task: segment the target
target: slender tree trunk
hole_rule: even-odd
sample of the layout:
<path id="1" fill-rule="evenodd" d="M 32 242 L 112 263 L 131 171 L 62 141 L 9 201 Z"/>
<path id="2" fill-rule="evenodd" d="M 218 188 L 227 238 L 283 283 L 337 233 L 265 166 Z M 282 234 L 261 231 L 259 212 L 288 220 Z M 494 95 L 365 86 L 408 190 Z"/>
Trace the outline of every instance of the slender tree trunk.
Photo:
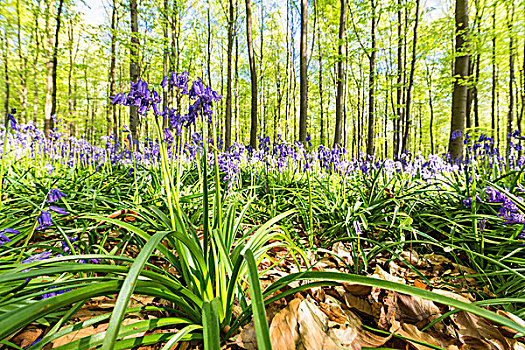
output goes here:
<path id="1" fill-rule="evenodd" d="M 257 74 L 255 64 L 254 52 L 253 48 L 252 29 L 252 17 L 251 0 L 246 0 L 246 27 L 248 50 L 249 60 L 251 79 L 251 117 L 250 140 L 250 144 L 253 149 L 256 149 L 257 145 Z"/>
<path id="2" fill-rule="evenodd" d="M 514 61 L 515 55 L 513 26 L 514 16 L 515 11 L 514 0 L 511 0 L 511 13 L 509 18 L 507 13 L 507 26 L 510 39 L 509 42 L 509 104 L 508 108 L 507 129 L 507 166 L 508 164 L 508 156 L 511 149 L 511 144 L 512 140 L 510 136 L 513 132 L 514 114 L 514 86 L 515 80 Z"/>
<path id="3" fill-rule="evenodd" d="M 208 38 L 207 45 L 207 70 L 208 82 L 208 86 L 212 87 L 211 76 L 211 52 L 212 48 L 211 37 L 212 36 L 211 29 L 210 7 L 209 0 L 208 0 L 207 15 L 208 26 L 207 27 L 207 40 Z M 231 1 L 233 0 L 230 0 L 230 12 L 232 6 Z M 228 59 L 231 63 L 231 59 L 229 56 Z M 228 31 L 228 32 L 230 36 L 230 31 Z M 228 40 L 230 40 L 230 37 L 228 37 Z M 228 22 L 230 21 L 229 19 Z"/>
<path id="4" fill-rule="evenodd" d="M 236 32 L 235 39 L 235 108 L 236 136 L 235 141 L 239 143 L 240 137 L 240 119 L 239 108 L 240 110 L 239 101 L 239 71 L 238 67 L 239 55 L 238 38 L 238 34 Z"/>
<path id="5" fill-rule="evenodd" d="M 264 33 L 264 0 L 260 0 L 260 19 L 261 23 L 260 30 L 260 36 L 259 71 L 258 79 L 259 83 L 260 93 L 258 108 L 259 106 L 260 124 L 260 132 L 262 137 L 266 136 L 265 110 L 265 106 L 264 97 L 265 97 L 264 90 L 264 63 L 263 59 Z"/>
<path id="6" fill-rule="evenodd" d="M 321 31 L 319 27 L 318 34 L 318 53 L 319 75 L 319 87 L 320 109 L 320 141 L 322 145 L 327 145 L 327 142 L 325 142 L 324 127 L 324 114 L 323 91 L 323 64 L 321 48 Z"/>
<path id="7" fill-rule="evenodd" d="M 468 78 L 469 59 L 468 48 L 468 0 L 456 0 L 455 14 L 456 32 L 455 60 L 454 65 L 454 86 L 452 98 L 452 110 L 450 135 L 449 144 L 449 151 L 451 160 L 463 158 L 463 145 L 465 126 L 465 118 L 467 107 L 467 89 L 466 82 Z"/>
<path id="8" fill-rule="evenodd" d="M 68 30 L 68 37 L 70 45 L 69 59 L 68 80 L 68 113 L 70 124 L 69 132 L 70 136 L 74 136 L 74 133 L 72 133 L 72 127 L 70 127 L 74 125 L 74 120 L 73 116 L 74 112 L 73 101 L 73 73 L 74 51 L 74 31 L 73 22 L 72 18 L 70 18 Z"/>
<path id="9" fill-rule="evenodd" d="M 492 25 L 492 58 L 491 56 L 492 64 L 492 73 L 491 96 L 491 136 L 495 142 L 496 118 L 496 91 L 497 87 L 496 74 L 496 16 L 497 2 L 493 2 Z"/>
<path id="10" fill-rule="evenodd" d="M 163 7 L 163 14 L 162 12 L 163 21 L 162 26 L 163 24 L 163 77 L 167 77 L 168 73 L 169 45 L 168 29 L 169 25 L 168 14 L 169 8 L 168 4 L 168 0 L 164 0 Z M 162 96 L 163 103 L 162 107 L 164 112 L 168 106 L 168 86 L 165 87 L 163 87 Z M 163 129 L 168 128 L 168 119 L 167 115 L 164 115 L 162 125 Z M 116 0 L 114 0 L 114 7 Z M 113 25 L 113 18 L 112 23 Z M 112 42 L 113 44 L 113 37 Z"/>
<path id="11" fill-rule="evenodd" d="M 139 41 L 137 4 L 137 0 L 131 0 L 130 5 L 131 29 L 131 37 L 130 54 L 131 58 L 130 63 L 130 81 L 137 83 L 140 73 L 139 72 Z M 139 119 L 138 114 L 137 107 L 133 106 L 130 106 L 130 129 L 132 138 L 134 143 L 138 143 L 138 131 L 137 131 Z"/>
<path id="12" fill-rule="evenodd" d="M 343 86 L 344 82 L 343 75 L 343 43 L 345 31 L 346 13 L 347 8 L 346 4 L 346 0 L 340 0 L 340 16 L 339 27 L 338 46 L 337 69 L 336 113 L 334 141 L 334 147 L 341 145 L 342 131 L 343 107 Z M 320 55 L 321 58 L 321 52 Z"/>
<path id="13" fill-rule="evenodd" d="M 17 32 L 18 50 L 18 54 L 20 62 L 21 68 L 19 74 L 21 88 L 20 101 L 22 108 L 21 107 L 20 119 L 27 122 L 27 97 L 28 93 L 27 82 L 27 58 L 22 49 L 21 28 L 21 19 L 20 4 L 20 0 L 16 0 L 17 24 Z"/>
<path id="14" fill-rule="evenodd" d="M 286 60 L 286 80 L 285 89 L 286 93 L 285 106 L 285 113 L 284 134 L 285 138 L 287 141 L 289 136 L 288 132 L 289 130 L 288 125 L 289 121 L 290 101 L 291 80 L 290 77 L 290 55 L 289 24 L 289 0 L 286 0 Z"/>
<path id="15" fill-rule="evenodd" d="M 371 50 L 369 58 L 369 80 L 368 99 L 369 103 L 368 108 L 368 134 L 366 151 L 367 155 L 374 155 L 374 123 L 375 115 L 374 108 L 375 100 L 374 102 L 375 88 L 375 71 L 376 49 L 376 7 L 377 3 L 374 3 L 374 0 L 371 0 L 372 15 L 371 16 Z"/>
<path id="16" fill-rule="evenodd" d="M 225 123 L 225 135 L 224 137 L 225 149 L 228 149 L 231 145 L 231 131 L 232 109 L 232 55 L 234 35 L 234 7 L 233 0 L 229 0 L 229 14 L 227 19 L 228 23 L 227 64 L 227 75 L 226 100 Z"/>
<path id="17" fill-rule="evenodd" d="M 4 37 L 2 41 L 3 45 L 4 53 L 4 65 L 5 87 L 5 99 L 4 104 L 5 112 L 4 121 L 4 125 L 7 125 L 9 110 L 10 87 L 9 73 L 8 68 L 8 44 L 7 29 L 4 29 Z"/>
<path id="18" fill-rule="evenodd" d="M 428 64 L 426 68 L 427 72 L 427 76 L 428 90 L 429 98 L 430 120 L 429 131 L 431 147 L 430 150 L 430 154 L 434 154 L 434 135 L 433 131 L 434 113 L 433 103 L 432 96 L 432 76 Z"/>
<path id="19" fill-rule="evenodd" d="M 416 51 L 417 53 L 417 31 L 419 20 L 419 11 L 420 1 L 416 0 L 416 9 L 414 29 L 413 35 L 412 50 L 412 55 L 410 72 L 409 83 L 407 89 L 405 111 L 405 118 L 406 122 L 405 133 L 403 139 L 403 152 L 406 152 L 408 136 L 411 122 L 410 114 L 411 96 L 411 92 L 413 87 L 414 81 L 415 66 L 417 58 Z"/>
<path id="20" fill-rule="evenodd" d="M 35 126 L 37 122 L 38 110 L 38 64 L 40 49 L 39 21 L 39 9 L 35 5 L 32 9 L 34 18 L 34 25 L 35 49 L 35 53 L 33 61 L 33 69 L 34 67 L 33 76 L 34 93 L 33 108 L 33 123 Z"/>
<path id="21" fill-rule="evenodd" d="M 60 18 L 63 4 L 63 0 L 60 0 L 56 16 L 56 29 L 54 38 L 48 30 L 48 50 L 51 50 L 51 54 L 46 65 L 47 67 L 46 100 L 44 126 L 44 132 L 47 138 L 51 130 L 54 129 L 54 124 L 53 117 L 56 113 L 56 96 L 57 86 L 56 88 L 58 50 L 60 25 L 61 23 Z M 51 16 L 51 11 L 53 7 L 53 1 L 48 4 L 49 16 Z"/>
<path id="22" fill-rule="evenodd" d="M 307 16 L 308 0 L 301 0 L 301 25 L 300 48 L 300 111 L 299 134 L 299 141 L 305 143 L 307 131 L 307 113 L 308 89 L 307 66 Z"/>
<path id="23" fill-rule="evenodd" d="M 277 91 L 276 112 L 274 128 L 274 143 L 277 139 L 277 135 L 282 133 L 281 132 L 281 121 L 280 117 L 281 113 L 281 104 L 283 96 L 282 97 L 281 84 L 280 59 L 277 59 L 276 66 L 276 89 Z"/>
<path id="24" fill-rule="evenodd" d="M 398 0 L 398 7 L 397 16 L 398 20 L 397 33 L 397 69 L 396 92 L 396 117 L 394 131 L 394 145 L 393 156 L 396 160 L 398 157 L 400 152 L 401 138 L 401 122 L 403 118 L 402 99 L 403 88 L 402 85 L 402 80 L 404 67 L 403 62 L 403 33 L 402 6 L 402 0 Z"/>

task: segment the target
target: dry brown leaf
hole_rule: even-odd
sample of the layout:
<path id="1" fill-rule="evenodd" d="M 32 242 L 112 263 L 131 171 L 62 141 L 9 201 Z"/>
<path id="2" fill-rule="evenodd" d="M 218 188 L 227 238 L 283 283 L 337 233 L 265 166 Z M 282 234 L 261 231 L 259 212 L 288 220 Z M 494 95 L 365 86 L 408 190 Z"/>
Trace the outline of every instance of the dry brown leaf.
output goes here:
<path id="1" fill-rule="evenodd" d="M 449 297 L 454 299 L 460 301 L 467 303 L 471 303 L 475 299 L 469 294 L 463 293 L 461 294 L 441 289 L 432 289 L 432 292 L 439 294 L 443 296 Z M 469 296 L 473 299 L 466 298 L 465 295 Z"/>
<path id="2" fill-rule="evenodd" d="M 523 327 L 525 327 L 525 321 L 513 314 L 505 311 L 503 310 L 497 310 L 497 314 L 498 314 L 511 320 L 515 322 Z M 503 335 L 506 335 L 510 337 L 514 337 L 518 332 L 505 326 L 499 326 L 500 330 L 502 330 L 505 334 Z"/>
<path id="3" fill-rule="evenodd" d="M 470 339 L 468 337 L 480 339 L 489 342 L 491 346 L 490 349 L 501 350 L 505 350 L 510 349 L 510 345 L 497 328 L 484 319 L 480 317 L 464 311 L 460 311 L 450 316 L 456 325 L 457 325 L 461 340 L 467 343 L 464 339 Z"/>
<path id="4" fill-rule="evenodd" d="M 398 321 L 393 320 L 391 332 L 400 335 L 409 339 L 425 343 L 436 346 L 441 347 L 448 350 L 458 350 L 458 346 L 454 345 L 452 341 L 444 338 L 437 338 L 433 336 L 428 333 L 420 331 L 416 326 L 409 324 L 402 323 L 401 325 Z M 415 349 L 420 350 L 429 350 L 433 348 L 420 344 L 413 341 L 407 340 Z"/>
<path id="5" fill-rule="evenodd" d="M 338 242 L 333 245 L 332 249 L 335 254 L 344 260 L 344 262 L 348 264 L 349 266 L 353 266 L 354 265 L 354 261 L 352 257 L 351 250 L 352 248 L 349 246 L 347 246 L 341 242 Z"/>
<path id="6" fill-rule="evenodd" d="M 43 330 L 37 327 L 33 326 L 28 326 L 22 331 L 10 340 L 13 343 L 18 345 L 23 348 L 27 347 L 37 340 L 43 332 Z"/>
<path id="7" fill-rule="evenodd" d="M 396 318 L 404 322 L 413 323 L 417 323 L 423 321 L 429 323 L 441 316 L 441 310 L 431 301 L 413 296 L 401 294 L 394 292 L 397 296 L 397 304 L 396 306 L 399 312 Z"/>
<path id="8" fill-rule="evenodd" d="M 343 283 L 344 288 L 347 292 L 357 296 L 366 296 L 370 294 L 372 287 L 368 286 L 359 285 Z"/>
<path id="9" fill-rule="evenodd" d="M 346 306 L 351 309 L 353 308 L 365 314 L 367 314 L 373 316 L 378 316 L 378 315 L 377 311 L 374 315 L 374 309 L 373 311 L 372 307 L 369 302 L 352 294 L 347 292 L 343 296 Z M 375 310 L 378 311 L 380 310 Z"/>
<path id="10" fill-rule="evenodd" d="M 288 306 L 280 311 L 273 319 L 270 326 L 270 338 L 273 349 L 278 350 L 296 349 L 296 345 L 299 340 L 298 325 L 298 308 L 303 299 L 297 298 L 290 302 Z"/>

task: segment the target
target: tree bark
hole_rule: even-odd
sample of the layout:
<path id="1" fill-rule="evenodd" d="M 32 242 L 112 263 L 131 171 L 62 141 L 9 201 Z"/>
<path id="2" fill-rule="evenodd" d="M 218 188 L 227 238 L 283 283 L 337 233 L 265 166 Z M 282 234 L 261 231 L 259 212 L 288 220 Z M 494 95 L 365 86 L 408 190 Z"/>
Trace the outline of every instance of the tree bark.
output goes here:
<path id="1" fill-rule="evenodd" d="M 57 84 L 57 64 L 58 56 L 59 34 L 61 23 L 60 19 L 63 5 L 63 0 L 60 0 L 56 16 L 56 27 L 54 39 L 54 44 L 53 42 L 53 38 L 48 32 L 48 41 L 49 47 L 53 46 L 51 57 L 47 64 L 47 72 L 48 70 L 46 89 L 46 104 L 45 109 L 44 132 L 47 138 L 51 130 L 54 129 L 54 125 L 53 116 L 55 116 L 57 108 L 56 104 Z M 51 10 L 53 4 L 51 1 L 48 8 Z"/>
<path id="2" fill-rule="evenodd" d="M 455 49 L 454 72 L 454 85 L 452 99 L 452 106 L 451 125 L 449 143 L 449 152 L 452 160 L 458 159 L 462 159 L 463 155 L 463 144 L 465 128 L 465 118 L 467 107 L 467 87 L 466 83 L 468 78 L 469 63 L 468 44 L 468 0 L 456 0 L 455 11 L 456 41 Z"/>
<path id="3" fill-rule="evenodd" d="M 130 6 L 131 28 L 131 40 L 130 53 L 131 57 L 130 66 L 130 78 L 131 82 L 137 82 L 140 74 L 139 71 L 139 52 L 138 54 L 139 46 L 139 41 L 137 4 L 137 0 L 131 0 Z M 130 106 L 130 129 L 132 138 L 135 144 L 138 142 L 138 134 L 137 130 L 138 124 L 138 116 L 137 107 L 133 106 Z"/>
<path id="4" fill-rule="evenodd" d="M 410 72 L 409 83 L 407 88 L 405 110 L 405 119 L 406 123 L 405 128 L 405 132 L 403 138 L 403 144 L 402 153 L 407 152 L 407 145 L 408 137 L 411 121 L 410 114 L 411 96 L 411 92 L 413 87 L 414 81 L 415 66 L 417 58 L 416 52 L 417 50 L 417 31 L 419 20 L 419 13 L 420 1 L 416 0 L 416 9 L 414 29 L 413 35 L 412 50 L 412 55 Z"/>
<path id="5" fill-rule="evenodd" d="M 236 125 L 235 130 L 235 141 L 239 143 L 240 137 L 240 119 L 239 108 L 240 110 L 239 101 L 239 71 L 238 66 L 239 56 L 238 35 L 236 32 L 235 39 L 235 121 Z M 238 6 L 237 9 L 238 12 Z"/>
<path id="6" fill-rule="evenodd" d="M 7 31 L 8 30 L 4 29 L 4 38 L 1 40 L 3 44 L 4 54 L 4 63 L 5 85 L 5 97 L 4 106 L 5 110 L 4 123 L 7 127 L 8 116 L 9 112 L 10 84 L 9 78 L 8 63 L 8 40 Z"/>
<path id="7" fill-rule="evenodd" d="M 376 49 L 376 3 L 374 3 L 374 0 L 371 0 L 372 15 L 371 16 L 371 50 L 369 58 L 369 80 L 368 99 L 369 103 L 368 108 L 368 131 L 367 144 L 366 151 L 367 155 L 374 155 L 374 124 L 375 114 L 374 110 L 375 78 L 375 71 Z"/>
<path id="8" fill-rule="evenodd" d="M 300 52 L 300 109 L 299 132 L 299 141 L 305 143 L 307 131 L 307 114 L 308 88 L 307 65 L 307 16 L 308 0 L 301 0 L 301 19 Z"/>
<path id="9" fill-rule="evenodd" d="M 168 14 L 169 9 L 168 4 L 168 0 L 164 0 L 163 7 L 163 14 L 162 12 L 163 21 L 162 26 L 163 24 L 163 77 L 167 77 L 168 73 L 169 45 L 168 28 L 169 25 Z M 162 106 L 164 112 L 168 106 L 168 88 L 167 86 L 163 88 L 162 95 L 163 104 Z M 168 119 L 166 115 L 164 115 L 162 125 L 163 129 L 168 128 Z M 114 7 L 116 0 L 114 0 Z M 113 25 L 113 19 L 112 22 Z"/>
<path id="10" fill-rule="evenodd" d="M 346 14 L 346 0 L 340 0 L 340 11 L 339 32 L 338 41 L 337 74 L 336 108 L 336 113 L 334 141 L 333 147 L 341 146 L 342 131 L 343 109 L 343 86 L 344 82 L 343 75 L 343 43 L 345 30 Z"/>
<path id="11" fill-rule="evenodd" d="M 234 27 L 234 7 L 233 0 L 229 0 L 229 8 L 227 20 L 228 21 L 227 64 L 226 102 L 225 119 L 225 127 L 224 144 L 226 150 L 231 146 L 232 136 L 231 138 L 232 104 L 232 58 Z"/>
<path id="12" fill-rule="evenodd" d="M 21 87 L 20 102 L 22 107 L 20 114 L 20 119 L 27 123 L 27 101 L 28 95 L 27 80 L 27 56 L 23 52 L 22 48 L 21 29 L 21 21 L 20 4 L 20 0 L 17 0 L 16 4 L 17 20 L 17 32 L 18 48 L 18 52 L 21 68 L 19 72 L 20 83 Z"/>
<path id="13" fill-rule="evenodd" d="M 492 73 L 491 96 L 491 136 L 495 142 L 496 118 L 496 90 L 497 86 L 496 73 L 496 14 L 497 2 L 493 2 L 492 25 L 492 58 L 491 56 L 492 64 Z"/>
<path id="14" fill-rule="evenodd" d="M 508 107 L 507 128 L 507 166 L 508 164 L 508 158 L 512 140 L 510 136 L 513 132 L 514 114 L 514 85 L 515 81 L 514 60 L 515 51 L 514 46 L 514 34 L 513 32 L 515 7 L 514 4 L 514 0 L 511 0 L 511 11 L 510 18 L 507 17 L 507 26 L 510 39 L 509 42 L 509 103 Z"/>
<path id="15" fill-rule="evenodd" d="M 320 141 L 322 145 L 326 145 L 325 141 L 324 128 L 324 115 L 323 92 L 323 64 L 321 48 L 321 31 L 319 27 L 318 34 L 318 53 L 319 75 L 319 87 L 320 109 Z"/>
<path id="16" fill-rule="evenodd" d="M 434 154 L 434 135 L 433 130 L 434 112 L 432 96 L 432 77 L 429 66 L 427 65 L 426 70 L 427 68 L 427 77 L 428 89 L 429 99 L 430 119 L 429 132 L 431 145 L 430 154 Z"/>
<path id="17" fill-rule="evenodd" d="M 257 145 L 257 74 L 255 64 L 254 52 L 253 48 L 252 29 L 252 17 L 251 0 L 246 0 L 246 28 L 249 60 L 251 80 L 251 116 L 250 139 L 250 144 L 253 149 L 256 149 Z"/>

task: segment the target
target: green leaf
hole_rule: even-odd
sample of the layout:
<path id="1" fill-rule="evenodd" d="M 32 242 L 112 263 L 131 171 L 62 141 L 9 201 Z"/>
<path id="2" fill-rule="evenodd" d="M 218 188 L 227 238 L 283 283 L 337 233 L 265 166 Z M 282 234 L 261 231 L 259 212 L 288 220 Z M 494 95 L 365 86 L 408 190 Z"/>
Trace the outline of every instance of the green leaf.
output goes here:
<path id="1" fill-rule="evenodd" d="M 169 232 L 158 232 L 148 240 L 135 260 L 123 284 L 115 305 L 104 340 L 102 347 L 105 350 L 112 350 L 114 346 L 123 319 L 130 299 L 141 271 L 154 250 L 165 236 L 169 234 Z"/>
<path id="2" fill-rule="evenodd" d="M 265 310 L 265 306 L 262 294 L 257 270 L 257 266 L 252 251 L 248 249 L 245 254 L 248 266 L 249 278 L 249 285 L 252 302 L 251 304 L 253 312 L 255 330 L 256 332 L 258 349 L 263 350 L 268 350 L 272 349 L 269 333 L 268 325 Z"/>
<path id="3" fill-rule="evenodd" d="M 220 350 L 220 344 L 219 321 L 218 304 L 217 297 L 210 302 L 208 301 L 204 302 L 202 311 L 203 327 L 204 344 L 205 350 Z"/>

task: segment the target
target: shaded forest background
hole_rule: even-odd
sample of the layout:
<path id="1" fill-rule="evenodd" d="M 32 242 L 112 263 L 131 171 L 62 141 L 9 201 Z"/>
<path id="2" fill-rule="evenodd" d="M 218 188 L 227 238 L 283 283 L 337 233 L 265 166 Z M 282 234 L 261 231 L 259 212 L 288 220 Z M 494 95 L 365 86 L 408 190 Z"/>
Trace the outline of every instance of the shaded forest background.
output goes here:
<path id="1" fill-rule="evenodd" d="M 110 96 L 129 90 L 129 80 L 143 79 L 162 93 L 161 80 L 170 72 L 188 71 L 191 77 L 199 77 L 224 97 L 214 110 L 224 142 L 250 142 L 251 118 L 255 115 L 257 125 L 256 136 L 276 140 L 280 134 L 284 140 L 304 140 L 309 133 L 313 144 L 342 144 L 352 156 L 365 152 L 383 157 L 393 157 L 402 152 L 442 153 L 447 151 L 449 142 L 456 39 L 455 4 L 447 1 L 431 3 L 419 0 L 206 0 L 199 1 L 179 0 L 102 0 L 104 24 L 91 26 L 86 20 L 80 3 L 72 0 L 4 0 L 0 10 L 2 84 L 0 95 L 6 114 L 13 108 L 17 109 L 17 118 L 44 126 L 47 133 L 54 127 L 53 114 L 65 123 L 60 131 L 96 142 L 103 136 L 122 132 L 125 125 L 136 129 L 137 137 L 152 137 L 151 116 L 130 119 L 130 108 L 110 105 Z M 496 145 L 505 147 L 508 131 L 521 130 L 525 107 L 525 2 L 513 0 L 475 0 L 468 2 L 468 70 L 465 126 L 472 139 L 483 133 L 494 138 Z M 164 93 L 167 107 L 183 111 L 188 105 L 186 101 Z"/>

